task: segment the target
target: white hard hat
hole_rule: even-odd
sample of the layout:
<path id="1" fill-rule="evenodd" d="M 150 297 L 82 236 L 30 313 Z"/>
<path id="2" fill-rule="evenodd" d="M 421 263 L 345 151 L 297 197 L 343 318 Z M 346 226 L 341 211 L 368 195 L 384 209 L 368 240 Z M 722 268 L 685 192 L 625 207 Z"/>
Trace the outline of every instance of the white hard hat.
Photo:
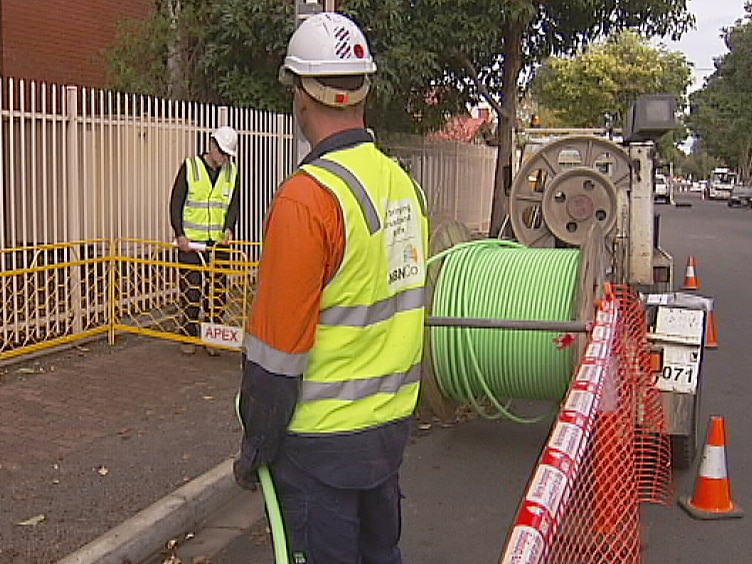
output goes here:
<path id="1" fill-rule="evenodd" d="M 291 83 L 290 73 L 303 77 L 359 75 L 367 75 L 375 73 L 376 67 L 372 57 L 364 34 L 352 20 L 342 14 L 331 12 L 323 12 L 307 18 L 297 29 L 290 40 L 283 65 L 280 70 L 280 80 L 284 83 Z"/>
<path id="2" fill-rule="evenodd" d="M 230 156 L 235 157 L 237 153 L 237 148 L 238 136 L 236 131 L 232 127 L 226 126 L 221 126 L 212 133 L 211 138 L 214 139 L 217 145 L 222 152 Z"/>

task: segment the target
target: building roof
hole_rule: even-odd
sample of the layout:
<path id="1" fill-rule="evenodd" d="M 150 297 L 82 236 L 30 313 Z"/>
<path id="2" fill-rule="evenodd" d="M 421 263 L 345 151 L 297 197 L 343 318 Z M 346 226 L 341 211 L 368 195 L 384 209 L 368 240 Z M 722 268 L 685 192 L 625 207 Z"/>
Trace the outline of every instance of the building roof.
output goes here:
<path id="1" fill-rule="evenodd" d="M 480 117 L 474 117 L 468 114 L 451 117 L 443 129 L 430 135 L 430 137 L 449 140 L 453 140 L 471 143 L 481 137 L 481 131 L 483 127 L 491 122 L 490 114 L 486 108 L 478 112 Z"/>

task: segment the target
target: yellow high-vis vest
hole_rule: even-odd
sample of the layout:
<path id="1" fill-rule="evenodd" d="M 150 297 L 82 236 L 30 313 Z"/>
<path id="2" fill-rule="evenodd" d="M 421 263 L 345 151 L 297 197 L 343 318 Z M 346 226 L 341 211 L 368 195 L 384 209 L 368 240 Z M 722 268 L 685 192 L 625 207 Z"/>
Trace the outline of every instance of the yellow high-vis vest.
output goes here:
<path id="1" fill-rule="evenodd" d="M 183 210 L 183 227 L 185 236 L 192 241 L 222 241 L 224 237 L 224 225 L 228 209 L 234 192 L 237 174 L 237 168 L 234 162 L 228 162 L 220 171 L 214 185 L 204 163 L 200 157 L 194 157 L 185 159 L 185 168 L 188 191 Z"/>
<path id="2" fill-rule="evenodd" d="M 319 323 L 300 391 L 298 403 L 288 430 L 296 435 L 346 433 L 375 427 L 410 416 L 415 407 L 419 390 L 424 329 L 424 296 L 428 226 L 423 192 L 397 163 L 379 151 L 372 142 L 354 147 L 332 152 L 301 168 L 330 191 L 338 200 L 343 216 L 346 241 L 341 266 L 322 292 Z"/>

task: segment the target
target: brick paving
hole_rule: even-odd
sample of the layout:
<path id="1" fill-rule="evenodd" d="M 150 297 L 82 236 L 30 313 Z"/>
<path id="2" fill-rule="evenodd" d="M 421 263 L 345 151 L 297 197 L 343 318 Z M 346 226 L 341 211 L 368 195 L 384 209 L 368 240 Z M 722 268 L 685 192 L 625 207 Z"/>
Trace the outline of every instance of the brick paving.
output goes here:
<path id="1" fill-rule="evenodd" d="M 214 359 L 200 348 L 194 356 L 181 356 L 178 344 L 156 339 L 126 336 L 114 348 L 101 341 L 0 369 L 0 563 L 29 564 L 56 561 L 190 480 L 236 453 L 241 431 L 234 417 L 233 400 L 240 379 L 240 354 L 227 352 Z M 45 519 L 37 525 L 18 524 L 41 514 Z"/>

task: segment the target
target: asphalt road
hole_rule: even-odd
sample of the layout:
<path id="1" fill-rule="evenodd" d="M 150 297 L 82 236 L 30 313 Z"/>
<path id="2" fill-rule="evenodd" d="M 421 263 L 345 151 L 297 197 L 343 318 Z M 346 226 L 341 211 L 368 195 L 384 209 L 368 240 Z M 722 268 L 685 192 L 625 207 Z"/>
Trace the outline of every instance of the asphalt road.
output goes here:
<path id="1" fill-rule="evenodd" d="M 726 454 L 732 498 L 746 510 L 746 516 L 741 519 L 710 521 L 693 520 L 676 504 L 672 507 L 646 506 L 644 514 L 648 532 L 648 545 L 645 555 L 645 563 L 744 563 L 752 561 L 752 527 L 749 513 L 752 509 L 752 410 L 749 405 L 752 400 L 752 282 L 752 210 L 748 208 L 729 208 L 724 201 L 702 201 L 698 193 L 677 194 L 677 202 L 691 207 L 660 205 L 655 207 L 661 218 L 661 246 L 675 258 L 675 286 L 681 287 L 688 257 L 693 256 L 696 261 L 696 273 L 700 282 L 699 294 L 714 298 L 714 312 L 719 344 L 718 349 L 707 349 L 702 368 L 701 433 L 703 442 L 708 419 L 712 415 L 723 415 L 728 439 Z M 674 472 L 675 497 L 692 494 L 696 475 L 696 468 L 681 472 Z"/>
<path id="2" fill-rule="evenodd" d="M 519 500 L 549 429 L 550 420 L 534 425 L 519 425 L 507 421 L 489 422 L 475 418 L 448 428 L 436 426 L 427 431 L 416 432 L 406 454 L 402 477 L 404 494 L 402 550 L 406 564 L 497 563 Z M 675 258 L 675 289 L 680 291 L 688 256 L 694 256 L 701 287 L 697 294 L 715 298 L 715 317 L 720 347 L 707 351 L 702 369 L 701 442 L 710 415 L 723 415 L 728 436 L 727 461 L 733 500 L 752 512 L 752 442 L 749 431 L 752 427 L 752 379 L 750 375 L 752 356 L 752 209 L 729 209 L 724 202 L 702 202 L 698 193 L 677 194 L 679 206 L 658 205 L 655 212 L 661 216 L 661 246 Z M 670 507 L 645 505 L 643 509 L 644 537 L 643 564 L 744 563 L 752 561 L 752 529 L 748 519 L 696 521 L 675 503 Z M 244 529 L 210 558 L 213 564 L 272 562 L 272 550 L 262 521 Z M 696 469 L 674 472 L 674 498 L 693 493 Z M 540 413 L 550 406 L 528 402 L 520 407 L 532 413 Z M 245 501 L 239 499 L 229 511 L 242 512 Z"/>

